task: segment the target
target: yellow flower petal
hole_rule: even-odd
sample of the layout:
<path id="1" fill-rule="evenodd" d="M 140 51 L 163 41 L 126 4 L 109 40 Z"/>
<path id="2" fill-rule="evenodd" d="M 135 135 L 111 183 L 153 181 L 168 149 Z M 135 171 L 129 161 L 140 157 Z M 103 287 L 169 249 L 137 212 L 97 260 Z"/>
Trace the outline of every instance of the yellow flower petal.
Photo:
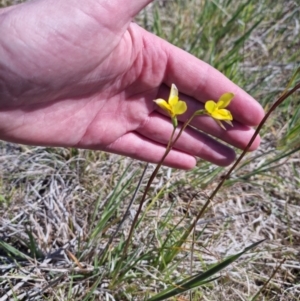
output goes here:
<path id="1" fill-rule="evenodd" d="M 232 93 L 226 93 L 222 95 L 221 94 L 221 98 L 220 96 L 218 103 L 217 101 L 217 105 L 219 109 L 223 109 L 227 107 L 230 103 L 234 96 L 234 94 Z"/>
<path id="2" fill-rule="evenodd" d="M 187 108 L 187 106 L 185 102 L 184 101 L 180 101 L 173 107 L 173 111 L 175 115 L 180 115 L 186 112 Z"/>
<path id="3" fill-rule="evenodd" d="M 229 110 L 223 109 L 218 109 L 211 113 L 211 115 L 212 117 L 219 120 L 233 120 L 232 114 L 231 114 Z"/>
<path id="4" fill-rule="evenodd" d="M 205 103 L 205 108 L 208 113 L 211 114 L 214 112 L 217 107 L 217 105 L 214 101 L 210 100 Z"/>
<path id="5" fill-rule="evenodd" d="M 169 99 L 168 98 L 168 102 L 172 108 L 174 106 L 178 103 L 179 98 L 178 100 L 178 90 L 176 86 L 174 85 L 176 84 L 172 84 L 171 87 Z"/>
<path id="6" fill-rule="evenodd" d="M 168 101 L 169 104 L 172 108 L 177 105 L 177 104 L 179 100 L 177 96 L 172 96 L 174 97 L 170 97 Z"/>
<path id="7" fill-rule="evenodd" d="M 157 99 L 153 101 L 161 108 L 165 111 L 172 117 L 173 117 L 173 111 L 171 106 L 163 99 Z"/>
<path id="8" fill-rule="evenodd" d="M 169 98 L 178 97 L 178 90 L 175 84 L 172 84 L 171 87 L 170 91 L 170 95 Z"/>

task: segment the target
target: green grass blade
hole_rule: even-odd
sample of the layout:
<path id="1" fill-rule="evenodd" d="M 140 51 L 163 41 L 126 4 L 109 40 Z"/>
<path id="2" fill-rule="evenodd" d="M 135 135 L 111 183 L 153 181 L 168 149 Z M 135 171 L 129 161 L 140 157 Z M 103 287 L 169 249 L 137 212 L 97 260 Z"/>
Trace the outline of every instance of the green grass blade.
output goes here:
<path id="1" fill-rule="evenodd" d="M 32 258 L 41 259 L 39 258 L 44 258 L 44 254 L 43 253 L 39 248 L 37 243 L 32 233 L 32 231 L 27 229 L 26 232 L 29 238 L 29 241 L 30 242 L 26 243 L 30 250 L 30 255 L 31 253 Z"/>
<path id="2" fill-rule="evenodd" d="M 12 256 L 12 258 L 18 257 L 25 260 L 32 260 L 32 258 L 31 258 L 25 254 L 18 250 L 12 246 L 5 242 L 0 240 L 0 248 L 2 248 L 7 254 Z"/>
<path id="3" fill-rule="evenodd" d="M 137 172 L 137 171 L 133 174 L 121 188 L 120 187 L 123 182 L 126 175 L 131 165 L 130 163 L 120 178 L 113 192 L 108 201 L 102 214 L 101 219 L 98 223 L 91 235 L 91 239 L 92 239 L 98 236 L 98 235 L 107 225 L 108 220 L 112 217 L 119 208 L 119 205 L 122 200 L 121 196 L 124 191 L 130 184 L 131 183 L 134 176 Z"/>
<path id="4" fill-rule="evenodd" d="M 216 36 L 216 40 L 220 39 L 221 38 L 229 32 L 231 31 L 232 26 L 236 26 L 235 25 L 234 23 L 241 13 L 249 4 L 252 0 L 248 0 L 246 3 L 242 4 L 238 7 L 236 11 L 232 17 L 222 29 L 223 30 L 220 30 Z"/>
<path id="5" fill-rule="evenodd" d="M 169 288 L 149 299 L 146 301 L 160 301 L 184 292 L 196 287 L 200 286 L 208 282 L 215 280 L 216 278 L 211 279 L 215 274 L 219 272 L 235 261 L 245 253 L 263 242 L 265 240 L 261 240 L 247 247 L 242 251 L 236 254 L 229 257 L 220 263 L 215 265 L 207 271 L 203 273 L 192 276 L 177 283 L 173 289 L 173 287 Z"/>

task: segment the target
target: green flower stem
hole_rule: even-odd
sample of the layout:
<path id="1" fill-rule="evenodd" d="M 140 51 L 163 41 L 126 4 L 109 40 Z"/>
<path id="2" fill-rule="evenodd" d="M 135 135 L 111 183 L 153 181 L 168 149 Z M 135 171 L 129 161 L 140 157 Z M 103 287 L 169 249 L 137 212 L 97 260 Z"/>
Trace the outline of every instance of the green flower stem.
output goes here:
<path id="1" fill-rule="evenodd" d="M 174 135 L 176 130 L 173 119 L 172 120 L 174 127 L 170 138 L 165 152 L 162 158 L 156 167 L 148 181 L 148 182 L 143 195 L 138 209 L 133 221 L 132 225 L 130 229 L 129 235 L 126 242 L 123 254 L 123 258 L 126 256 L 128 249 L 133 233 L 135 227 L 140 213 L 148 192 L 152 183 L 164 161 L 166 157 L 169 153 L 174 145 L 177 141 L 181 135 L 183 131 L 197 114 L 198 115 L 196 111 L 184 124 L 181 128 L 179 132 L 174 141 L 173 140 Z"/>
<path id="2" fill-rule="evenodd" d="M 176 116 L 172 118 L 172 122 L 174 129 L 176 129 L 178 125 L 178 122 Z M 170 140 L 169 141 L 170 143 Z"/>
<path id="3" fill-rule="evenodd" d="M 206 202 L 198 214 L 195 219 L 185 233 L 191 233 L 191 232 L 200 218 L 201 218 L 208 206 L 212 200 L 218 192 L 224 183 L 229 177 L 230 175 L 248 151 L 250 147 L 258 135 L 262 127 L 273 111 L 287 98 L 291 95 L 297 90 L 300 89 L 300 83 L 297 83 L 289 92 L 285 91 L 282 96 L 280 96 L 278 100 L 273 104 L 262 120 L 258 126 L 256 130 L 246 147 L 242 153 L 233 165 L 225 175 L 217 186 L 208 198 Z M 296 73 L 300 72 L 300 68 L 299 68 Z"/>
<path id="4" fill-rule="evenodd" d="M 116 273 L 115 274 L 114 279 L 113 277 L 112 282 L 114 282 L 116 277 L 119 275 L 118 271 L 120 270 L 120 266 L 124 260 L 127 254 L 128 249 L 132 238 L 133 232 L 138 220 L 138 218 L 142 209 L 144 203 L 146 199 L 146 196 L 155 177 L 164 160 L 172 148 L 174 144 L 178 139 L 179 138 L 178 136 L 182 133 L 182 129 L 179 133 L 173 143 L 172 144 L 173 139 L 177 126 L 177 121 L 176 117 L 172 118 L 173 130 L 170 138 L 165 152 L 162 158 L 156 167 L 148 181 L 147 185 L 143 194 L 140 204 L 136 213 L 127 239 L 125 244 L 124 251 L 121 258 L 118 262 L 115 268 Z M 176 121 L 173 120 L 175 119 Z"/>
<path id="5" fill-rule="evenodd" d="M 147 193 L 148 192 L 153 181 L 158 172 L 158 171 L 162 164 L 164 160 L 170 151 L 173 144 L 172 142 L 176 129 L 176 127 L 174 127 L 170 138 L 165 152 L 162 158 L 156 167 L 148 181 L 147 185 L 144 192 L 139 206 L 133 221 L 125 246 L 123 254 L 123 257 L 125 257 L 127 253 L 127 252 L 133 233 L 135 227 L 140 213 L 143 205 L 145 201 Z"/>

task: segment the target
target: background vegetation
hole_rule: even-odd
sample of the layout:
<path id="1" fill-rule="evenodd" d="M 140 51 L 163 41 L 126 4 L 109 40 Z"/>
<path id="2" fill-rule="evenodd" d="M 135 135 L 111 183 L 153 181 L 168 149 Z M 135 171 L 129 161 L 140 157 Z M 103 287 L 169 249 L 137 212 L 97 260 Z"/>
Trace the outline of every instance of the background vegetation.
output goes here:
<path id="1" fill-rule="evenodd" d="M 108 249 L 104 249 L 124 215 L 145 164 L 115 155 L 83 150 L 31 147 L 0 142 L 0 301 L 9 300 L 146 300 L 183 279 L 204 271 L 255 242 L 266 239 L 262 244 L 248 252 L 217 275 L 216 279 L 170 300 L 269 300 L 300 300 L 300 155 L 300 120 L 299 91 L 281 105 L 262 130 L 262 144 L 259 150 L 247 156 L 227 181 L 191 235 L 179 247 L 178 242 L 184 230 L 189 226 L 224 173 L 223 169 L 201 161 L 190 173 L 162 167 L 153 184 L 127 256 L 123 256 L 124 243 L 146 182 L 155 166 L 150 165 L 135 201 L 127 213 L 125 222 Z M 154 1 L 135 19 L 142 26 L 214 66 L 256 98 L 267 110 L 285 88 L 300 62 L 300 7 L 298 1 L 250 0 L 246 1 L 216 0 L 176 0 L 172 1 Z M 0 6 L 11 5 L 11 1 L 1 0 Z"/>

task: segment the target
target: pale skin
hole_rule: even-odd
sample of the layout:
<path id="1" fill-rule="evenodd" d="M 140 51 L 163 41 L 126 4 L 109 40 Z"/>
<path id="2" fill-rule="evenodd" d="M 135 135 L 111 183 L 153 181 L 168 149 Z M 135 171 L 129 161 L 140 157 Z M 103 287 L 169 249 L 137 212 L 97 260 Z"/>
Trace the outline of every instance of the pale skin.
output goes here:
<path id="1" fill-rule="evenodd" d="M 158 163 L 164 152 L 173 128 L 169 117 L 152 101 L 157 98 L 168 99 L 169 88 L 173 82 L 180 92 L 180 99 L 187 102 L 188 110 L 184 115 L 178 116 L 179 126 L 196 110 L 202 109 L 205 101 L 211 99 L 216 101 L 225 92 L 233 92 L 235 96 L 229 108 L 234 118 L 233 127 L 226 126 L 226 131 L 208 116 L 201 116 L 194 119 L 193 126 L 202 132 L 190 128 L 186 130 L 166 159 L 164 164 L 175 168 L 189 169 L 195 166 L 197 157 L 222 166 L 232 163 L 235 157 L 235 152 L 231 146 L 244 149 L 254 132 L 251 126 L 256 126 L 261 120 L 264 114 L 263 109 L 253 98 L 212 67 L 184 51 L 148 32 L 132 21 L 135 15 L 151 1 L 145 0 L 134 1 L 130 0 L 34 0 L 29 2 L 0 10 L 0 139 L 12 142 L 33 145 L 71 147 L 107 151 L 154 163 Z M 260 141 L 258 137 L 250 148 L 255 151 Z M 226 145 L 212 137 L 219 137 Z"/>

